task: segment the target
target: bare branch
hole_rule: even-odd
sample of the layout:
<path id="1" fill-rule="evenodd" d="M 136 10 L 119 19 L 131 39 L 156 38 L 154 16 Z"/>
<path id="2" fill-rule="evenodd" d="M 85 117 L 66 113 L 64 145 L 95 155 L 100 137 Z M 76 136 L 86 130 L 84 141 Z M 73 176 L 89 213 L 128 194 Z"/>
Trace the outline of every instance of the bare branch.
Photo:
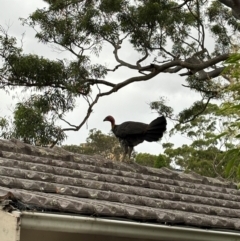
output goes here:
<path id="1" fill-rule="evenodd" d="M 147 49 L 145 49 L 145 55 L 140 59 L 136 62 L 136 64 L 138 67 L 139 69 L 141 67 L 140 63 L 146 59 L 148 59 L 146 58 L 150 55 L 149 54 Z"/>
<path id="2" fill-rule="evenodd" d="M 187 4 L 187 3 L 193 1 L 191 0 L 185 0 L 181 5 L 180 3 L 177 7 L 171 8 L 173 9 L 177 9 L 182 7 Z"/>
<path id="3" fill-rule="evenodd" d="M 70 123 L 64 119 L 59 116 L 59 119 L 66 123 L 67 124 L 72 127 L 77 128 L 77 126 Z"/>
<path id="4" fill-rule="evenodd" d="M 121 64 L 120 65 L 127 67 L 131 69 L 138 69 L 138 66 L 134 65 L 131 64 L 124 61 L 120 59 L 118 55 L 118 51 L 121 47 L 121 43 L 123 42 L 119 41 L 117 44 L 111 43 L 113 45 L 114 49 L 113 53 L 117 62 Z"/>
<path id="5" fill-rule="evenodd" d="M 122 88 L 134 82 L 145 81 L 150 79 L 157 75 L 159 73 L 151 73 L 151 74 L 143 76 L 138 76 L 130 78 L 120 83 L 115 85 L 110 91 L 104 92 L 97 94 L 93 102 L 90 104 L 89 105 L 87 112 L 83 120 L 78 126 L 69 128 L 63 128 L 62 131 L 78 131 L 86 122 L 91 114 L 93 110 L 94 105 L 98 102 L 99 98 L 105 96 L 112 94 L 114 92 L 116 92 Z"/>
<path id="6" fill-rule="evenodd" d="M 120 64 L 118 65 L 117 65 L 112 69 L 107 69 L 105 70 L 114 72 L 120 67 L 124 65 Z"/>
<path id="7" fill-rule="evenodd" d="M 225 67 L 218 67 L 220 68 L 216 68 L 215 70 L 208 72 L 202 71 L 197 78 L 199 80 L 204 80 L 214 78 L 220 75 L 221 74 Z"/>
<path id="8" fill-rule="evenodd" d="M 207 100 L 207 101 L 203 108 L 202 107 L 202 111 L 201 109 L 197 114 L 193 115 L 193 117 L 188 120 L 187 120 L 181 123 L 183 123 L 184 124 L 190 122 L 194 120 L 205 111 L 211 99 L 215 97 L 214 96 L 210 96 Z"/>
<path id="9" fill-rule="evenodd" d="M 144 67 L 139 70 L 146 70 L 154 68 L 158 71 L 160 72 L 164 72 L 173 73 L 174 70 L 175 74 L 177 72 L 183 68 L 185 68 L 189 69 L 194 73 L 214 65 L 218 63 L 226 60 L 229 56 L 229 54 L 225 54 L 221 55 L 206 61 L 201 63 L 195 64 L 189 63 L 188 61 L 174 60 L 170 62 L 159 66 L 160 65 L 153 64 Z M 182 68 L 169 69 L 176 66 L 180 67 Z"/>
<path id="10" fill-rule="evenodd" d="M 98 84 L 107 85 L 105 86 L 115 87 L 116 84 L 114 84 L 110 82 L 104 80 L 92 79 L 87 79 L 86 82 L 87 82 L 91 85 Z"/>

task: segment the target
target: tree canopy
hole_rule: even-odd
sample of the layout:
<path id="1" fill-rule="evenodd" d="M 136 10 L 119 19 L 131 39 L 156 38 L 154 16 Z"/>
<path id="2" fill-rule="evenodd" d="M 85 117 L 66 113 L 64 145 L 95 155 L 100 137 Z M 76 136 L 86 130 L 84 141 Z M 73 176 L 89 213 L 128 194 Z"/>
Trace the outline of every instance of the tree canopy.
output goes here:
<path id="1" fill-rule="evenodd" d="M 98 0 L 45 0 L 49 7 L 35 10 L 27 19 L 22 19 L 23 23 L 36 29 L 36 37 L 42 44 L 53 44 L 73 55 L 69 60 L 61 59 L 51 60 L 44 57 L 25 53 L 22 47 L 17 45 L 17 40 L 1 28 L 0 41 L 0 53 L 2 65 L 0 69 L 0 88 L 11 89 L 22 87 L 35 91 L 34 96 L 40 106 L 27 104 L 33 100 L 33 96 L 22 105 L 17 106 L 16 113 L 21 114 L 26 113 L 26 116 L 20 115 L 27 120 L 16 123 L 16 128 L 22 129 L 21 123 L 27 123 L 32 116 L 29 107 L 34 111 L 44 109 L 44 116 L 37 116 L 40 122 L 39 129 L 25 130 L 34 135 L 27 139 L 35 138 L 39 141 L 57 143 L 63 140 L 67 131 L 77 131 L 86 123 L 99 99 L 112 94 L 121 89 L 135 82 L 147 81 L 163 73 L 175 74 L 177 78 L 186 78 L 185 87 L 201 93 L 202 97 L 198 104 L 204 107 L 212 99 L 221 98 L 222 91 L 234 81 L 227 72 L 223 72 L 226 61 L 232 53 L 238 51 L 238 40 L 240 27 L 239 18 L 239 2 L 234 0 L 216 1 L 192 0 Z M 65 119 L 65 113 L 75 110 L 76 100 L 82 96 L 88 104 L 88 111 L 82 114 L 82 120 L 76 125 Z M 110 67 L 105 65 L 101 59 L 97 62 L 92 60 L 91 55 L 100 55 L 104 45 L 113 48 L 113 55 L 115 60 Z M 109 78 L 109 72 L 117 75 L 120 68 L 130 69 L 134 75 L 119 82 Z M 120 58 L 120 52 L 124 51 L 126 41 L 130 45 L 133 51 L 137 52 L 139 57 L 137 61 L 131 62 L 122 54 Z M 69 126 L 62 129 L 56 124 L 60 120 Z M 22 139 L 26 138 L 26 133 L 18 132 Z M 180 121 L 188 120 L 185 116 L 180 114 Z M 23 112 L 19 112 L 19 107 L 27 109 Z M 52 117 L 46 121 L 46 116 Z M 36 137 L 35 132 L 41 133 Z"/>
<path id="2" fill-rule="evenodd" d="M 170 169 L 170 165 L 171 159 L 166 157 L 166 156 L 161 154 L 157 155 L 153 155 L 148 153 L 137 153 L 135 159 L 136 163 L 140 164 L 141 165 L 158 168 L 165 167 L 169 167 Z"/>
<path id="3" fill-rule="evenodd" d="M 96 129 L 91 129 L 85 143 L 81 143 L 78 147 L 78 145 L 64 145 L 63 148 L 69 151 L 76 153 L 84 154 L 89 155 L 100 155 L 108 159 L 116 161 L 120 161 L 123 154 L 123 151 L 117 138 L 111 133 L 107 135 L 102 133 L 101 131 Z"/>

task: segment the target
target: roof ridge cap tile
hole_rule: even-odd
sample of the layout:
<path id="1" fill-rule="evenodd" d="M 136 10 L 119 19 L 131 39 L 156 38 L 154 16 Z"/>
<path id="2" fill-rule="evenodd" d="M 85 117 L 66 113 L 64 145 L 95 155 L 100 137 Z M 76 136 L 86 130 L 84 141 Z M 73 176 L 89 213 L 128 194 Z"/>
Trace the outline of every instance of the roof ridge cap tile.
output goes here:
<path id="1" fill-rule="evenodd" d="M 10 141 L 6 140 L 0 139 L 0 150 L 12 152 L 14 149 L 16 154 L 17 153 L 35 156 L 46 157 L 48 158 L 57 157 L 63 160 L 65 160 L 67 161 L 72 159 L 74 155 L 71 153 L 61 148 L 56 147 L 54 148 L 44 147 L 40 146 L 36 146 L 25 143 L 17 139 L 13 138 L 9 140 Z M 9 143 L 12 146 L 10 147 L 9 148 Z M 59 153 L 59 150 L 61 150 L 61 153 Z M 58 152 L 55 150 L 58 149 Z"/>

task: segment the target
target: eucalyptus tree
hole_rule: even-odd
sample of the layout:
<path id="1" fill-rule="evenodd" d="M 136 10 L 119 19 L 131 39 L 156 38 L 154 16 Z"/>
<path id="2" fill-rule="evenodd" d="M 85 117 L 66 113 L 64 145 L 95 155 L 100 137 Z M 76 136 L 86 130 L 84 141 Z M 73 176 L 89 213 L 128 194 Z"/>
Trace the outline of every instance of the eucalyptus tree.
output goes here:
<path id="1" fill-rule="evenodd" d="M 226 86 L 231 85 L 231 80 L 227 73 L 223 74 L 224 64 L 237 44 L 240 26 L 238 20 L 239 14 L 237 1 L 171 0 L 43 0 L 49 5 L 45 8 L 36 10 L 26 19 L 22 19 L 23 23 L 35 29 L 37 38 L 40 43 L 54 45 L 63 50 L 68 51 L 71 56 L 69 60 L 61 59 L 51 60 L 41 56 L 24 53 L 22 46 L 18 46 L 15 38 L 8 35 L 5 30 L 1 28 L 0 43 L 0 53 L 2 65 L 0 69 L 0 88 L 11 89 L 22 87 L 33 90 L 38 92 L 38 99 L 49 113 L 54 121 L 61 120 L 67 127 L 60 128 L 51 124 L 50 132 L 54 134 L 53 145 L 65 138 L 64 133 L 68 131 L 78 131 L 86 123 L 99 99 L 111 95 L 129 85 L 136 82 L 147 81 L 157 76 L 167 73 L 176 75 L 176 79 L 185 78 L 186 82 L 185 87 L 202 94 L 202 108 L 212 99 L 221 97 L 221 92 Z M 82 96 L 88 105 L 87 113 L 82 113 L 82 118 L 77 125 L 65 118 L 65 114 L 70 111 L 74 111 L 76 100 Z M 106 66 L 101 58 L 93 61 L 92 55 L 101 55 L 104 46 L 114 49 L 112 54 L 115 60 L 110 66 Z M 127 42 L 132 51 L 138 53 L 139 58 L 131 63 L 124 51 Z M 131 69 L 131 76 L 118 82 L 113 78 L 118 75 L 120 69 Z M 213 46 L 209 46 L 208 42 L 212 40 Z"/>
<path id="2" fill-rule="evenodd" d="M 102 133 L 101 131 L 96 129 L 91 129 L 85 143 L 81 143 L 80 145 L 64 145 L 63 148 L 69 151 L 76 153 L 90 155 L 100 155 L 108 159 L 116 161 L 122 160 L 121 159 L 123 151 L 120 145 L 118 140 L 112 133 L 107 135 Z"/>

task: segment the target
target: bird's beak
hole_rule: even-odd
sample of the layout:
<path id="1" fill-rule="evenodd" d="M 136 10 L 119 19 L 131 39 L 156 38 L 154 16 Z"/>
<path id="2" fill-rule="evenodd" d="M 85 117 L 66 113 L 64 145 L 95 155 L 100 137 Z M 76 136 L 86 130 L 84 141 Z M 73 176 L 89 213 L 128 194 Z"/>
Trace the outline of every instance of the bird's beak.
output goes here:
<path id="1" fill-rule="evenodd" d="M 105 118 L 104 119 L 103 121 L 107 121 L 107 117 Z"/>

